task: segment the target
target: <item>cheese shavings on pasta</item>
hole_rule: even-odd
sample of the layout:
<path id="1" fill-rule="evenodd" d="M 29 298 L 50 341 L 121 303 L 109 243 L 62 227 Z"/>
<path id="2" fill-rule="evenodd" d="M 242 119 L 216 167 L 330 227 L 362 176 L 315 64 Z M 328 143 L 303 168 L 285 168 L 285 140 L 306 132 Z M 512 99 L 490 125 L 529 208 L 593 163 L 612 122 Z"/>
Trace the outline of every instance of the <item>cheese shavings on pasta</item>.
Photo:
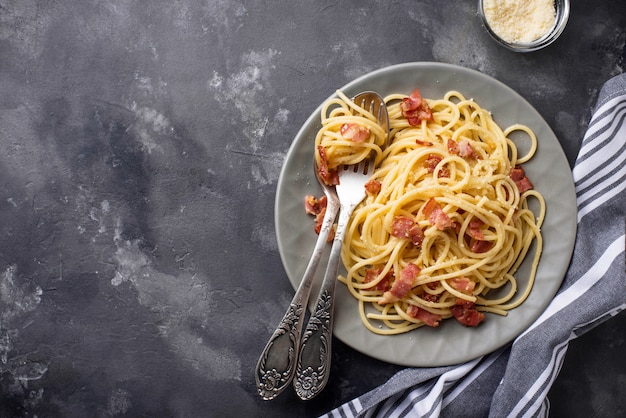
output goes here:
<path id="1" fill-rule="evenodd" d="M 467 326 L 475 326 L 482 322 L 486 312 L 504 315 L 526 299 L 532 287 L 542 248 L 541 226 L 546 210 L 544 199 L 533 187 L 520 165 L 533 157 L 537 147 L 536 135 L 526 126 L 517 124 L 503 130 L 494 121 L 490 112 L 453 90 L 439 100 L 421 99 L 417 90 L 410 96 L 397 94 L 386 97 L 390 119 L 391 143 L 381 152 L 376 138 L 357 143 L 340 138 L 338 133 L 344 123 L 349 123 L 350 101 L 340 96 L 340 106 L 322 121 L 323 127 L 316 139 L 316 149 L 322 146 L 333 166 L 352 163 L 363 152 L 380 152 L 378 165 L 370 182 L 378 185 L 353 212 L 343 245 L 342 258 L 347 274 L 338 278 L 358 301 L 361 318 L 367 328 L 376 334 L 400 334 L 425 325 L 436 327 L 445 319 L 452 318 Z M 518 288 L 515 273 L 528 253 L 532 258 L 531 276 L 522 290 Z M 407 117 L 406 102 L 416 94 L 423 103 L 420 109 L 432 114 L 418 119 Z M 527 137 L 529 151 L 521 157 L 511 137 L 514 131 Z M 375 133 L 378 126 L 369 114 L 366 128 Z"/>

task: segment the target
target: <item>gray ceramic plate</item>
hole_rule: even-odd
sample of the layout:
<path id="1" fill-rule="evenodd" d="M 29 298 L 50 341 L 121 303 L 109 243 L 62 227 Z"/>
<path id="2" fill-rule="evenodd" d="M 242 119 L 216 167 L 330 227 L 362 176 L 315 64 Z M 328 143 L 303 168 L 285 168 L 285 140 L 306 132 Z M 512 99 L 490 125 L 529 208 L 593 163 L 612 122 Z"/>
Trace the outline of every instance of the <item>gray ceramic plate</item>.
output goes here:
<path id="1" fill-rule="evenodd" d="M 379 336 L 368 331 L 361 322 L 357 308 L 357 303 L 340 282 L 337 286 L 336 314 L 334 334 L 342 342 L 371 357 L 395 364 L 420 367 L 450 365 L 468 361 L 502 347 L 524 331 L 544 310 L 556 293 L 563 279 L 572 254 L 576 229 L 576 201 L 570 167 L 557 139 L 548 125 L 536 110 L 516 92 L 496 80 L 476 71 L 452 65 L 437 63 L 407 63 L 381 69 L 358 78 L 340 89 L 350 97 L 363 90 L 374 90 L 384 96 L 396 92 L 408 94 L 417 86 L 425 98 L 441 98 L 448 90 L 458 90 L 467 98 L 473 98 L 483 107 L 492 111 L 495 120 L 503 127 L 518 123 L 526 124 L 533 129 L 538 138 L 538 150 L 534 158 L 523 167 L 537 190 L 543 194 L 547 203 L 547 213 L 543 228 L 544 248 L 533 289 L 528 299 L 520 306 L 504 317 L 488 313 L 484 322 L 477 328 L 466 328 L 451 320 L 445 321 L 437 329 L 423 327 L 406 334 L 394 336 Z M 297 134 L 287 155 L 278 183 L 275 207 L 276 232 L 281 258 L 291 284 L 297 288 L 316 240 L 312 218 L 304 213 L 303 200 L 306 194 L 321 196 L 322 192 L 315 179 L 312 166 L 314 137 L 320 126 L 320 105 L 308 119 Z M 524 262 L 517 276 L 519 288 L 523 288 L 528 279 L 530 263 Z M 318 286 L 313 287 L 311 298 L 315 299 L 325 267 L 323 262 L 318 269 Z"/>

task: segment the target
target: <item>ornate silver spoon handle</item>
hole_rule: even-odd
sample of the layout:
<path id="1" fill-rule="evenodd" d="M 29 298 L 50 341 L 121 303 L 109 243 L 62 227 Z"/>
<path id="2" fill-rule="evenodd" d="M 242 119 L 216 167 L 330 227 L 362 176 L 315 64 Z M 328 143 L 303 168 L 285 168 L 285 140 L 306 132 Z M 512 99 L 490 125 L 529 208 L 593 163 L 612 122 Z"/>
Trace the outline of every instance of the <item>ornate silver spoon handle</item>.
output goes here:
<path id="1" fill-rule="evenodd" d="M 299 286 L 283 318 L 266 345 L 258 361 L 255 374 L 258 393 L 265 400 L 275 399 L 291 382 L 294 376 L 305 313 L 315 272 L 339 208 L 338 200 L 334 191 L 328 196 L 326 211 L 316 244 L 311 257 Z"/>

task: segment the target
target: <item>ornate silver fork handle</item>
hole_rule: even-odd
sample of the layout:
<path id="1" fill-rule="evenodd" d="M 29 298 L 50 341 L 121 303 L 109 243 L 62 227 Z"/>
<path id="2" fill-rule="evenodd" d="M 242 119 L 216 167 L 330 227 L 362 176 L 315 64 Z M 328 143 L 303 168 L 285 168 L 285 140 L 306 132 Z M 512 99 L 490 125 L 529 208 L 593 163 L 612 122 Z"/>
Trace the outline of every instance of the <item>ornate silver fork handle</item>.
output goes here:
<path id="1" fill-rule="evenodd" d="M 333 189 L 324 191 L 327 197 L 327 204 L 326 211 L 316 244 L 299 286 L 283 318 L 266 345 L 258 361 L 255 374 L 258 393 L 265 400 L 275 399 L 292 381 L 295 371 L 305 314 L 314 276 L 330 232 L 339 208 L 339 202 Z"/>

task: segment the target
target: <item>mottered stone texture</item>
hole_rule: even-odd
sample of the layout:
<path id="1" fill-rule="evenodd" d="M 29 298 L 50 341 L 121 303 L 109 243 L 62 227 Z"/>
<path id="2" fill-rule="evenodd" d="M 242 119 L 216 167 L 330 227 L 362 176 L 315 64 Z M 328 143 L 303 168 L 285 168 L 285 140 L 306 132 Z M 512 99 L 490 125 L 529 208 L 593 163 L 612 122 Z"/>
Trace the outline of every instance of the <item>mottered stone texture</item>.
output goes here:
<path id="1" fill-rule="evenodd" d="M 48 1 L 23 0 L 0 3 L 0 417 L 189 416 L 317 416 L 379 385 L 400 369 L 334 343 L 332 378 L 324 393 L 310 403 L 299 402 L 291 390 L 272 402 L 263 402 L 255 391 L 253 370 L 260 352 L 294 294 L 282 267 L 274 231 L 274 198 L 280 170 L 294 135 L 315 108 L 339 87 L 370 71 L 401 62 L 434 61 L 456 64 L 481 71 L 509 85 L 538 109 L 557 135 L 572 165 L 599 91 L 605 80 L 625 70 L 626 15 L 619 0 L 599 0 L 591 7 L 572 1 L 570 23 L 560 39 L 545 50 L 523 55 L 512 53 L 496 45 L 482 28 L 475 1 L 322 1 L 194 0 L 166 1 Z M 550 396 L 553 416 L 609 416 L 625 412 L 624 314 L 574 341 Z"/>

